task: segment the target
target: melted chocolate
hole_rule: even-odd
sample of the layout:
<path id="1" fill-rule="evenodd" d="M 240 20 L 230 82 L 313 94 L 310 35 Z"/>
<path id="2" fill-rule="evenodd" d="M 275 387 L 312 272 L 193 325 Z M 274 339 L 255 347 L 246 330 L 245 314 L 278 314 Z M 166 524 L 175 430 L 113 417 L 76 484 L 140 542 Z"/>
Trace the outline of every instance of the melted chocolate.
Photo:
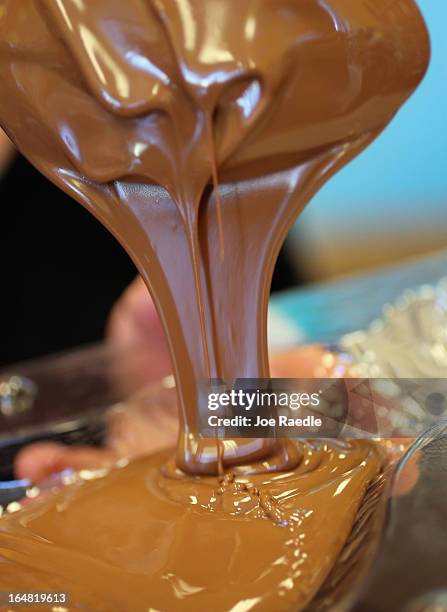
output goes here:
<path id="1" fill-rule="evenodd" d="M 0 121 L 21 151 L 49 178 L 90 210 L 120 241 L 134 261 L 151 292 L 168 337 L 177 385 L 181 428 L 176 457 L 176 470 L 158 477 L 159 455 L 75 491 L 62 493 L 36 510 L 28 510 L 4 522 L 6 544 L 2 549 L 3 557 L 26 565 L 22 578 L 11 584 L 15 570 L 2 571 L 4 584 L 71 585 L 80 601 L 91 601 L 92 575 L 97 575 L 101 597 L 110 588 L 114 605 L 102 609 L 190 609 L 209 607 L 216 609 L 288 609 L 309 600 L 340 549 L 366 486 L 380 465 L 369 445 L 356 445 L 348 454 L 360 481 L 345 477 L 342 494 L 334 492 L 331 469 L 318 467 L 330 450 L 316 446 L 316 469 L 301 476 L 309 445 L 272 440 L 205 440 L 196 433 L 196 415 L 209 378 L 269 377 L 266 320 L 271 274 L 279 249 L 297 215 L 326 180 L 358 154 L 380 133 L 421 80 L 428 62 L 429 44 L 424 22 L 411 0 L 97 0 L 5 0 L 0 8 Z M 259 499 L 274 497 L 278 478 L 311 488 L 320 476 L 324 481 L 313 496 L 284 494 L 284 507 L 267 512 Z M 219 466 L 225 473 L 222 487 L 228 486 L 215 509 L 185 506 L 190 483 L 197 483 L 199 498 L 207 487 L 217 487 Z M 312 529 L 299 522 L 299 535 L 291 535 L 279 519 L 304 507 L 307 498 L 317 518 Z M 302 536 L 310 545 L 309 577 L 300 583 L 291 558 L 302 559 L 297 539 Z M 97 539 L 87 538 L 78 544 L 78 528 L 98 517 L 104 522 Z M 227 504 L 234 509 L 241 494 L 252 510 L 241 517 L 235 512 L 219 513 Z M 133 603 L 126 608 L 113 582 L 125 585 Z M 259 472 L 240 488 L 231 469 L 239 474 Z M 344 459 L 338 458 L 333 467 L 343 471 Z M 162 478 L 164 495 L 156 487 L 156 479 Z M 329 502 L 333 519 L 327 520 Z"/>
<path id="2" fill-rule="evenodd" d="M 187 472 L 217 472 L 217 444 L 197 438 L 194 418 L 204 382 L 212 378 L 268 377 L 266 314 L 272 270 L 282 241 L 298 213 L 327 179 L 363 149 L 382 130 L 421 79 L 427 65 L 428 39 L 421 16 L 411 0 L 360 0 L 302 1 L 176 0 L 98 0 L 89 5 L 83 0 L 10 0 L 3 3 L 0 25 L 2 98 L 0 116 L 10 136 L 38 168 L 87 207 L 117 236 L 134 260 L 154 298 L 170 343 L 179 397 L 182 430 L 177 455 L 178 465 Z M 225 445 L 224 466 L 269 456 L 275 450 L 270 442 L 254 440 Z M 290 467 L 298 458 L 285 454 L 279 467 Z"/>
<path id="3" fill-rule="evenodd" d="M 185 476 L 181 471 L 167 478 L 160 473 L 160 465 L 169 460 L 169 452 L 131 463 L 128 467 L 114 470 L 107 478 L 76 484 L 45 500 L 34 502 L 23 510 L 0 521 L 2 570 L 0 576 L 1 590 L 50 592 L 69 591 L 72 605 L 81 605 L 88 610 L 113 612 L 159 610 L 292 610 L 301 609 L 316 592 L 330 570 L 347 537 L 369 482 L 377 476 L 382 460 L 376 445 L 360 442 L 307 442 L 302 444 L 303 460 L 297 470 L 278 474 L 267 474 L 246 478 L 229 474 L 225 478 Z"/>

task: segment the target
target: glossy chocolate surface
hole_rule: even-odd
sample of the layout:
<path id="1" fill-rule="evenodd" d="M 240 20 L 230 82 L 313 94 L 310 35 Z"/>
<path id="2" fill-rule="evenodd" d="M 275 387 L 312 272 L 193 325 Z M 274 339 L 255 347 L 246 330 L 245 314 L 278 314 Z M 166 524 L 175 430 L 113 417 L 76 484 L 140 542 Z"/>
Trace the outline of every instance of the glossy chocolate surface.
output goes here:
<path id="1" fill-rule="evenodd" d="M 176 455 L 176 467 L 163 476 L 163 496 L 155 489 L 162 457 L 151 458 L 76 492 L 67 492 L 43 505 L 36 523 L 32 509 L 7 520 L 3 559 L 27 565 L 20 587 L 44 575 L 35 573 L 36 564 L 61 587 L 69 582 L 80 601 L 90 601 L 93 575 L 103 576 L 97 586 L 96 610 L 107 586 L 116 594 L 115 580 L 123 580 L 137 599 L 125 610 L 154 609 L 294 609 L 308 601 L 341 548 L 370 478 L 376 476 L 381 464 L 368 443 L 347 452 L 356 478 L 346 477 L 342 495 L 335 494 L 326 450 L 317 447 L 315 469 L 301 475 L 309 444 L 260 439 L 215 441 L 201 438 L 196 432 L 196 415 L 209 378 L 269 377 L 266 317 L 272 269 L 283 240 L 300 211 L 327 180 L 367 146 L 382 131 L 421 80 L 429 59 L 429 43 L 424 23 L 413 0 L 94 0 L 6 0 L 0 6 L 0 122 L 21 151 L 48 177 L 88 209 L 117 237 L 137 266 L 154 299 L 168 337 L 177 385 L 181 428 Z M 305 489 L 322 476 L 324 483 L 316 496 L 284 495 L 286 511 L 300 514 L 307 498 L 320 518 L 309 533 L 304 520 L 293 537 L 287 527 L 254 510 L 242 516 L 195 508 L 182 494 L 201 475 L 197 487 L 230 486 L 221 503 L 233 508 L 241 495 L 257 508 L 249 491 L 232 484 L 235 478 L 248 478 L 248 489 L 267 487 L 268 496 L 274 495 L 276 479 L 299 478 Z M 310 541 L 309 582 L 296 572 L 291 558 L 301 559 L 296 537 Z M 77 535 L 89 523 L 101 540 Z M 343 471 L 345 459 L 332 454 L 333 468 Z M 17 574 L 3 568 L 1 581 Z M 99 516 L 105 528 L 96 528 Z"/>

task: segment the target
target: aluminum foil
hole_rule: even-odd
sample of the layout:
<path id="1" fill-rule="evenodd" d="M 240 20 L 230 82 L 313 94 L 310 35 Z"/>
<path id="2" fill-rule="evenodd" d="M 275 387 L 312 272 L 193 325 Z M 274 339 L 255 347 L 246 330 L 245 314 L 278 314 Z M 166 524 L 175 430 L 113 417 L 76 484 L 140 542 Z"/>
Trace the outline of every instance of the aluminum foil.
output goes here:
<path id="1" fill-rule="evenodd" d="M 381 318 L 372 322 L 366 330 L 352 333 L 343 336 L 340 342 L 344 363 L 355 376 L 363 378 L 442 378 L 447 376 L 447 278 L 443 278 L 435 287 L 426 285 L 414 290 L 408 290 L 393 304 L 385 306 Z"/>
<path id="2" fill-rule="evenodd" d="M 375 396 L 383 399 L 382 405 L 376 403 L 374 409 L 378 418 L 385 417 L 387 425 L 386 434 L 397 436 L 417 436 L 447 416 L 447 277 L 434 286 L 425 285 L 413 290 L 408 290 L 393 304 L 385 305 L 381 318 L 372 322 L 367 329 L 342 336 L 339 344 L 340 354 L 337 375 L 368 379 Z"/>

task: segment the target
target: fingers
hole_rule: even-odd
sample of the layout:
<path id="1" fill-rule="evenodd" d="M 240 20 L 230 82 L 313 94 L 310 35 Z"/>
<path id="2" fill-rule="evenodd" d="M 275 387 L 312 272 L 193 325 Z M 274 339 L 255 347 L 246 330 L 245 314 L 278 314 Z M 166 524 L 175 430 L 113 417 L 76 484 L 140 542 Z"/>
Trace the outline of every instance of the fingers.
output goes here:
<path id="1" fill-rule="evenodd" d="M 122 346 L 126 346 L 136 342 L 153 341 L 164 341 L 164 336 L 160 321 L 149 293 L 141 278 L 137 277 L 125 291 L 120 298 L 112 310 L 107 329 L 107 337 L 113 343 Z"/>
<path id="2" fill-rule="evenodd" d="M 172 389 L 165 398 L 162 394 L 149 403 L 143 400 L 130 403 L 124 407 L 115 409 L 108 416 L 106 448 L 97 448 L 86 446 L 66 446 L 60 443 L 42 442 L 31 444 L 20 451 L 15 459 L 15 473 L 18 478 L 27 478 L 36 484 L 52 475 L 69 468 L 75 471 L 86 469 L 97 469 L 113 466 L 119 458 L 132 459 L 174 446 L 178 432 L 178 422 L 176 412 L 175 395 Z"/>
<path id="3" fill-rule="evenodd" d="M 29 445 L 20 451 L 15 461 L 15 472 L 18 478 L 25 478 L 37 483 L 47 478 L 51 475 L 61 472 L 66 469 L 70 468 L 76 471 L 84 469 L 95 469 L 112 466 L 118 458 L 113 450 L 107 449 L 98 449 L 91 447 L 68 447 L 62 444 L 47 442 L 42 442 Z"/>
<path id="4" fill-rule="evenodd" d="M 270 355 L 271 376 L 278 378 L 328 378 L 332 376 L 335 365 L 335 357 L 322 346 L 317 345 L 304 346 L 288 351 Z"/>
<path id="5" fill-rule="evenodd" d="M 28 478 L 34 482 L 38 482 L 53 472 L 53 468 L 59 457 L 66 447 L 61 444 L 51 443 L 38 443 L 27 446 L 20 450 L 15 460 L 15 473 L 18 478 Z"/>
<path id="6" fill-rule="evenodd" d="M 156 406 L 138 407 L 138 405 L 129 409 L 125 408 L 114 411 L 110 416 L 108 427 L 108 444 L 117 456 L 131 459 L 174 446 L 178 435 L 178 420 L 176 414 L 175 398 L 173 398 L 173 409 L 160 409 Z"/>
<path id="7" fill-rule="evenodd" d="M 133 395 L 150 384 L 154 384 L 171 373 L 172 369 L 167 342 L 157 313 L 148 290 L 139 276 L 125 291 L 112 310 L 107 330 L 107 339 L 109 346 L 113 349 L 118 349 L 112 368 L 113 379 L 124 398 Z"/>

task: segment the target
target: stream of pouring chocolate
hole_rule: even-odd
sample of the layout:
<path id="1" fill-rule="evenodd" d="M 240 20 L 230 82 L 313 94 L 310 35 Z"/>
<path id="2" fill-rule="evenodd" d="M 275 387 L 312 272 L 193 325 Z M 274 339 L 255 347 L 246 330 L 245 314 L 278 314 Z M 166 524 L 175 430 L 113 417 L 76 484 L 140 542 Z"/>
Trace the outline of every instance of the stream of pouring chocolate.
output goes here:
<path id="1" fill-rule="evenodd" d="M 380 471 L 380 454 L 368 443 L 298 443 L 273 440 L 205 440 L 196 433 L 196 416 L 209 379 L 268 378 L 266 322 L 270 282 L 278 250 L 297 215 L 327 179 L 364 149 L 385 127 L 422 78 L 428 62 L 429 44 L 423 20 L 412 0 L 85 0 L 3 0 L 0 4 L 0 122 L 16 144 L 38 169 L 92 212 L 115 235 L 133 259 L 152 294 L 168 337 L 177 385 L 181 429 L 174 466 L 159 475 L 165 457 L 155 456 L 2 520 L 0 588 L 67 590 L 90 610 L 206 610 L 297 609 L 312 597 L 341 549 L 368 483 Z M 218 477 L 219 464 L 226 476 Z"/>

